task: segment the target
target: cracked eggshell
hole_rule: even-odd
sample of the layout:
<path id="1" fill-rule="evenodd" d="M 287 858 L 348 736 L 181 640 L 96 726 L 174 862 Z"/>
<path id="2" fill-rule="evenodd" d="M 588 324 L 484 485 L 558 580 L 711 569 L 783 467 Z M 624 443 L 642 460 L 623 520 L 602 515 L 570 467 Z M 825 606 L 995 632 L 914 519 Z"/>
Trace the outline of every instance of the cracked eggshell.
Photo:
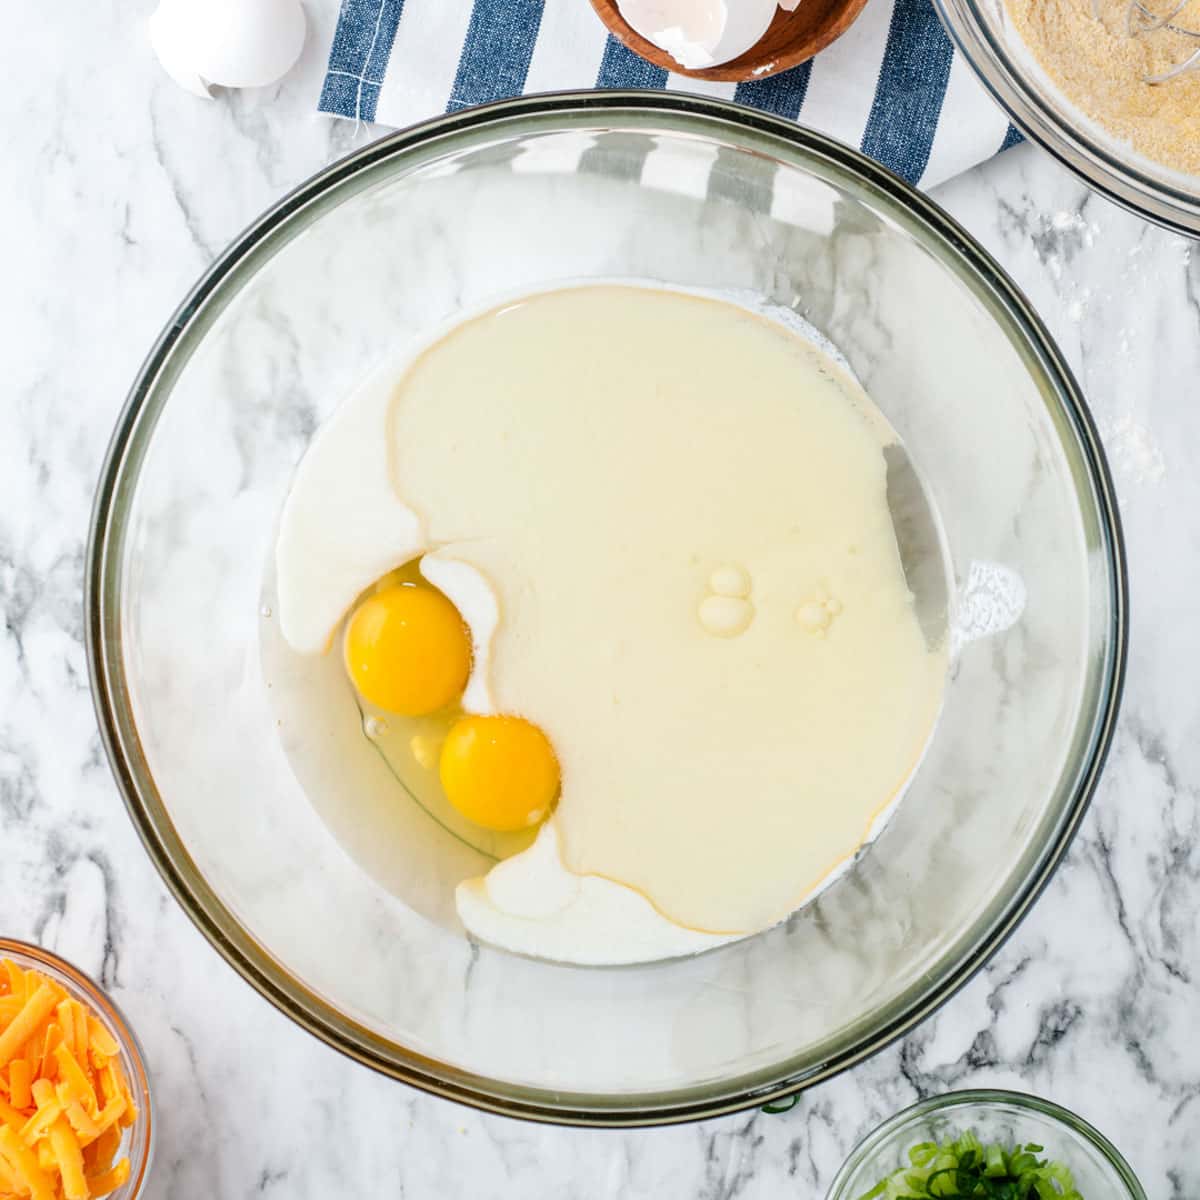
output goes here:
<path id="1" fill-rule="evenodd" d="M 196 95 L 211 98 L 210 85 L 234 88 L 267 86 L 285 75 L 299 58 L 306 36 L 306 20 L 299 0 L 162 0 L 149 21 L 150 42 L 163 67 L 175 81 Z"/>
<path id="2" fill-rule="evenodd" d="M 690 69 L 699 69 L 727 62 L 748 50 L 763 38 L 774 16 L 779 0 L 617 0 L 620 11 L 631 27 L 644 37 L 670 54 L 683 66 Z"/>
<path id="3" fill-rule="evenodd" d="M 150 43 L 162 67 L 173 80 L 186 90 L 202 98 L 211 99 L 212 94 L 208 86 L 194 68 L 190 49 L 178 31 L 178 26 L 170 11 L 174 7 L 169 0 L 165 0 L 149 19 L 148 30 Z"/>

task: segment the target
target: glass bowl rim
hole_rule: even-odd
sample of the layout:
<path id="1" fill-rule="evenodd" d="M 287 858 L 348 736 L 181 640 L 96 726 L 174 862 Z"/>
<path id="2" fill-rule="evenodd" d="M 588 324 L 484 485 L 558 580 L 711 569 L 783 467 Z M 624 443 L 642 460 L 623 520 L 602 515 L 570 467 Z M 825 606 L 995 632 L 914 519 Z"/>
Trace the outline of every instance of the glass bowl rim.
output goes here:
<path id="1" fill-rule="evenodd" d="M 118 1003 L 92 976 L 61 956 L 39 945 L 15 938 L 0 935 L 0 958 L 9 957 L 22 960 L 38 969 L 44 968 L 66 979 L 71 989 L 78 993 L 115 1033 L 118 1042 L 134 1067 L 135 1076 L 129 1083 L 142 1102 L 135 1126 L 139 1131 L 133 1142 L 140 1147 L 140 1163 L 135 1174 L 112 1195 L 119 1200 L 133 1200 L 142 1193 L 149 1177 L 153 1158 L 156 1126 L 152 1086 L 145 1053 L 132 1025 Z"/>
<path id="2" fill-rule="evenodd" d="M 494 1113 L 552 1124 L 632 1127 L 687 1122 L 759 1106 L 788 1096 L 868 1058 L 928 1016 L 974 976 L 1013 931 L 1056 870 L 1085 814 L 1110 746 L 1124 683 L 1128 637 L 1128 589 L 1124 542 L 1116 499 L 1101 443 L 1077 382 L 1029 301 L 977 241 L 927 197 L 860 152 L 788 120 L 708 97 L 657 91 L 555 92 L 469 108 L 395 132 L 360 148 L 313 175 L 260 216 L 208 268 L 171 317 L 140 369 L 116 425 L 97 484 L 85 564 L 85 638 L 92 694 L 102 742 L 130 819 L 166 885 L 211 946 L 263 997 L 307 1031 L 359 1063 L 433 1094 Z M 734 1076 L 631 1099 L 509 1084 L 434 1060 L 376 1034 L 326 1003 L 295 978 L 245 929 L 197 870 L 162 805 L 148 769 L 142 770 L 138 735 L 127 705 L 118 623 L 122 499 L 136 481 L 137 464 L 129 465 L 159 375 L 202 308 L 240 263 L 299 210 L 366 168 L 446 138 L 494 127 L 515 137 L 532 131 L 520 119 L 569 116 L 619 119 L 622 113 L 702 121 L 726 135 L 754 135 L 803 172 L 805 154 L 845 173 L 920 226 L 926 247 L 936 245 L 959 265 L 959 274 L 987 292 L 1016 328 L 1062 409 L 1093 491 L 1110 589 L 1111 616 L 1089 741 L 1076 766 L 1076 782 L 1055 836 L 990 925 L 939 983 L 890 1016 L 875 1032 L 813 1066 L 786 1059 L 771 1067 L 769 1082 Z"/>
<path id="3" fill-rule="evenodd" d="M 995 1107 L 1008 1106 L 1035 1112 L 1068 1129 L 1095 1148 L 1115 1171 L 1129 1192 L 1129 1200 L 1147 1200 L 1144 1190 L 1125 1158 L 1109 1139 L 1085 1119 L 1056 1102 L 1024 1092 L 1004 1089 L 975 1088 L 958 1090 L 920 1100 L 894 1114 L 868 1132 L 854 1147 L 838 1171 L 827 1193 L 826 1200 L 855 1200 L 844 1193 L 852 1175 L 892 1134 L 932 1113 L 974 1106 Z"/>
<path id="4" fill-rule="evenodd" d="M 1043 100 L 1027 79 L 1027 73 L 997 40 L 977 0 L 934 0 L 937 13 L 955 48 L 962 54 L 982 86 L 1025 136 L 1048 153 L 1075 176 L 1119 207 L 1166 229 L 1193 239 L 1200 235 L 1200 177 L 1196 177 L 1196 191 L 1191 193 L 1139 171 L 1135 164 L 1120 158 L 1082 127 L 1071 123 L 1055 106 Z"/>

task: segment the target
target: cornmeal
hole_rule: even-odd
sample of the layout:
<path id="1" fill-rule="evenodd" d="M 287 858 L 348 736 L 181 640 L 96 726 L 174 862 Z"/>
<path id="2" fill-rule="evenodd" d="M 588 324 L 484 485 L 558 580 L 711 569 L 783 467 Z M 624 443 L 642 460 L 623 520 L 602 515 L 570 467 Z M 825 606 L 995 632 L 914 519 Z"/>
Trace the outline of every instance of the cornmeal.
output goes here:
<path id="1" fill-rule="evenodd" d="M 1094 0 L 1066 0 L 1008 0 L 1009 12 L 1026 45 L 1074 104 L 1118 139 L 1128 143 L 1145 156 L 1183 173 L 1200 174 L 1200 71 L 1188 73 L 1157 86 L 1145 82 L 1146 77 L 1165 73 L 1200 48 L 1200 41 L 1163 29 L 1130 37 L 1128 0 Z M 1193 0 L 1172 19 L 1180 27 L 1200 30 L 1200 0 Z M 1147 0 L 1147 8 L 1158 13 L 1160 4 L 1171 0 Z"/>

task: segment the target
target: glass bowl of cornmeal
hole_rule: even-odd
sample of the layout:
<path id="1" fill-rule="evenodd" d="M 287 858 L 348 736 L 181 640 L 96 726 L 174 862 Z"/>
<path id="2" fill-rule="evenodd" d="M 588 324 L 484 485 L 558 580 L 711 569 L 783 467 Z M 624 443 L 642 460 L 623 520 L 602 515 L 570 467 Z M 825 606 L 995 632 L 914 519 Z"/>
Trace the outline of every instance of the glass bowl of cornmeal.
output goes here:
<path id="1" fill-rule="evenodd" d="M 983 85 L 1023 133 L 1041 145 L 1091 187 L 1147 219 L 1192 237 L 1200 234 L 1200 63 L 1200 4 L 1192 0 L 950 0 L 936 0 L 944 25 Z"/>
<path id="2" fill-rule="evenodd" d="M 638 93 L 527 98 L 458 114 L 379 141 L 316 176 L 251 227 L 198 284 L 152 350 L 117 429 L 98 492 L 88 565 L 88 633 L 93 685 L 104 741 L 133 820 L 169 887 L 216 948 L 279 1009 L 344 1053 L 409 1084 L 493 1111 L 539 1120 L 604 1125 L 677 1122 L 764 1103 L 843 1070 L 922 1020 L 983 964 L 1040 894 L 1084 815 L 1112 734 L 1125 660 L 1126 587 L 1118 516 L 1101 450 L 1078 387 L 1029 305 L 987 254 L 931 202 L 855 152 L 816 134 L 715 101 Z"/>

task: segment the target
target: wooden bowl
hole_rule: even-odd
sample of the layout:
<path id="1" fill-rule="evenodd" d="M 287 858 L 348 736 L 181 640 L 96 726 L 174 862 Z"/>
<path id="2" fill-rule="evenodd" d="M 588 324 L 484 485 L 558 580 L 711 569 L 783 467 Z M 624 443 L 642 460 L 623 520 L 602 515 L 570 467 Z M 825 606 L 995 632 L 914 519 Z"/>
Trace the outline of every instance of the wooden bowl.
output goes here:
<path id="1" fill-rule="evenodd" d="M 796 66 L 808 60 L 843 34 L 864 8 L 867 0 L 802 0 L 793 12 L 778 9 L 768 30 L 756 45 L 733 60 L 709 68 L 697 69 L 684 68 L 666 52 L 633 30 L 618 11 L 616 0 L 591 0 L 592 5 L 610 31 L 631 50 L 655 65 L 680 75 L 713 81 L 740 82 L 765 78 Z"/>

